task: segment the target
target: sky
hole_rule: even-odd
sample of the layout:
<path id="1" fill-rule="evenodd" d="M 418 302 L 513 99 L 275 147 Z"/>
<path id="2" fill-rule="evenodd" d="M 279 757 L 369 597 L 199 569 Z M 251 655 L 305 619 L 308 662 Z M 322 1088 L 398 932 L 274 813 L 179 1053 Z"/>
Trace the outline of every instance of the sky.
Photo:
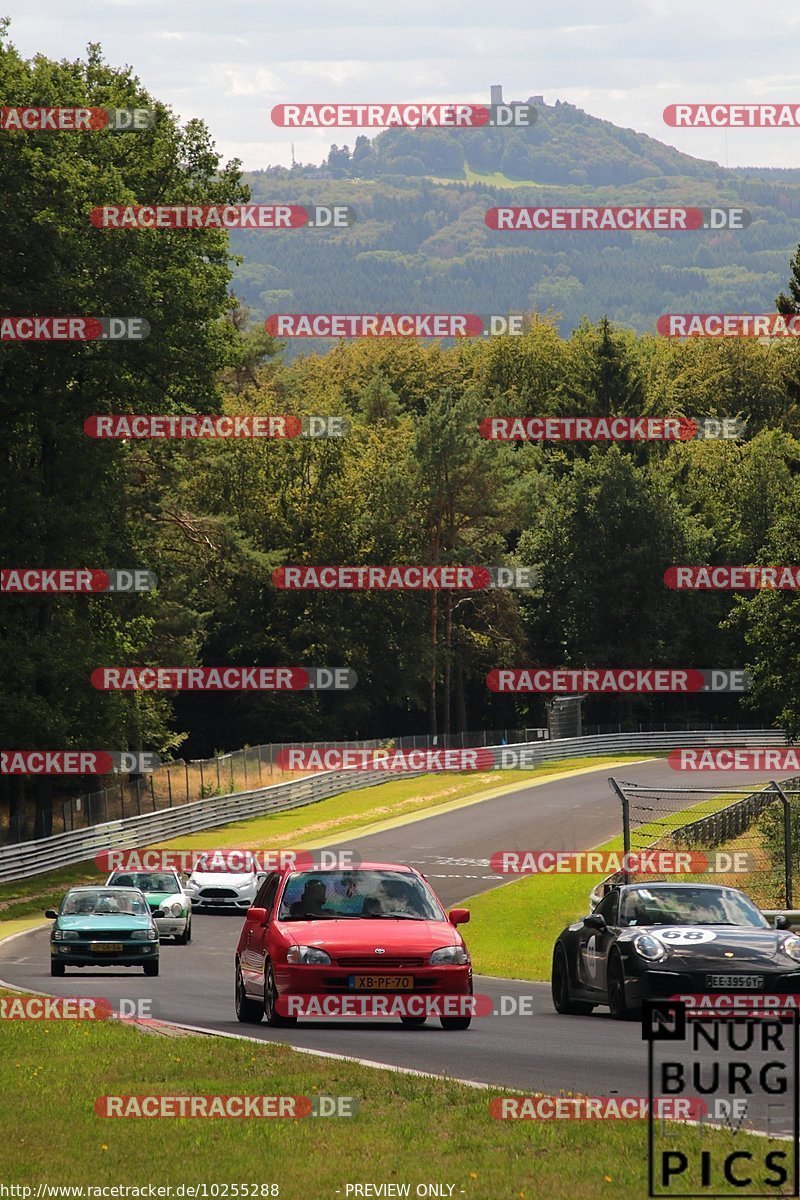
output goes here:
<path id="1" fill-rule="evenodd" d="M 643 132 L 692 155 L 732 166 L 800 167 L 800 129 L 675 130 L 663 124 L 663 107 L 678 102 L 771 102 L 800 104 L 800 11 L 797 0 L 776 0 L 756 6 L 749 0 L 618 0 L 545 4 L 538 0 L 505 0 L 493 5 L 473 0 L 405 0 L 397 6 L 371 0 L 289 0 L 281 4 L 256 0 L 103 0 L 100 5 L 59 0 L 14 0 L 3 9 L 11 17 L 11 39 L 24 57 L 79 58 L 89 42 L 100 42 L 110 64 L 130 64 L 146 88 L 184 120 L 203 118 L 223 158 L 240 157 L 246 170 L 290 163 L 292 142 L 297 161 L 320 163 L 332 142 L 351 145 L 362 130 L 280 130 L 270 122 L 274 104 L 292 102 L 488 102 L 490 84 L 503 84 L 505 100 L 543 94 L 546 104 L 564 100 L 619 126 Z"/>

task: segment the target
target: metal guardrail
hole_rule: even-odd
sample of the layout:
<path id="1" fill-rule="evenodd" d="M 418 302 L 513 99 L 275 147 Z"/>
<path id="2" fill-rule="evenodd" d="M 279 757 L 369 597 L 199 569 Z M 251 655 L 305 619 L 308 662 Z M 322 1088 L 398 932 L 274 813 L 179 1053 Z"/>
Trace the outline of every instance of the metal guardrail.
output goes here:
<path id="1" fill-rule="evenodd" d="M 135 816 L 0 849 L 0 883 L 13 882 L 65 866 L 89 861 L 101 852 L 116 849 L 136 849 L 179 836 L 208 830 L 245 818 L 301 807 L 355 788 L 386 782 L 386 771 L 360 772 L 355 780 L 351 771 L 321 773 L 298 780 L 248 792 L 240 792 L 221 797 L 211 797 L 175 808 Z"/>
<path id="2" fill-rule="evenodd" d="M 348 791 L 381 783 L 397 776 L 390 771 L 325 771 L 302 779 L 248 791 L 212 797 L 160 811 L 138 815 L 40 839 L 0 848 L 0 883 L 11 882 L 90 860 L 102 851 L 113 849 L 135 849 L 179 836 L 218 827 L 243 818 L 293 809 Z M 575 757 L 710 746 L 785 746 L 786 736 L 777 730 L 748 730 L 714 731 L 705 730 L 613 734 L 491 747 L 497 765 L 502 763 L 503 751 L 525 752 L 525 766 Z M 403 772 L 404 778 L 424 772 Z"/>

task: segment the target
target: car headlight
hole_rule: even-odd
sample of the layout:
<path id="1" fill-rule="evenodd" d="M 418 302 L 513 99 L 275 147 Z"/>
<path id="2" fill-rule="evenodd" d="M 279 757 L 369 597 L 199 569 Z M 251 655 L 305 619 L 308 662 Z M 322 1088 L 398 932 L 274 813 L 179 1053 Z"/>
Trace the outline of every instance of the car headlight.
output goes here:
<path id="1" fill-rule="evenodd" d="M 643 958 L 649 961 L 663 961 L 667 956 L 668 951 L 664 944 L 657 938 L 649 934 L 641 934 L 634 938 L 633 943 L 634 950 Z"/>
<path id="2" fill-rule="evenodd" d="M 182 915 L 184 907 L 180 901 L 177 900 L 163 903 L 159 911 L 159 915 L 166 916 L 173 916 L 177 917 Z"/>
<path id="3" fill-rule="evenodd" d="M 432 952 L 428 960 L 430 965 L 467 965 L 470 961 L 469 956 L 462 946 L 454 945 L 439 948 Z"/>
<path id="4" fill-rule="evenodd" d="M 800 937 L 793 936 L 785 939 L 781 944 L 781 948 L 783 952 L 796 961 L 800 962 Z"/>
<path id="5" fill-rule="evenodd" d="M 53 935 L 53 940 L 59 941 L 66 940 L 78 940 L 80 936 L 78 932 L 71 930 L 67 930 L 55 929 Z"/>
<path id="6" fill-rule="evenodd" d="M 324 951 L 317 947 L 303 945 L 290 947 L 287 953 L 287 962 L 292 964 L 315 965 L 331 965 L 331 957 Z"/>
<path id="7" fill-rule="evenodd" d="M 186 890 L 190 890 L 195 891 L 199 890 L 199 884 L 191 879 L 190 879 L 185 883 L 184 888 Z"/>
<path id="8" fill-rule="evenodd" d="M 154 941 L 158 940 L 159 936 L 158 932 L 155 926 L 151 926 L 147 929 L 136 929 L 131 932 L 131 940 L 139 940 Z"/>

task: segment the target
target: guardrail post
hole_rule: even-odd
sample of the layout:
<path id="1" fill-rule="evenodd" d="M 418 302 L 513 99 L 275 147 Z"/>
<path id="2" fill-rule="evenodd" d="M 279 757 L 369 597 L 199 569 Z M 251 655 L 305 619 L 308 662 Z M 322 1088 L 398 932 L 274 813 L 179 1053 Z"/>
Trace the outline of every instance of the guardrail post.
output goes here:
<path id="1" fill-rule="evenodd" d="M 784 868 L 785 890 L 785 905 L 788 910 L 792 907 L 793 897 L 792 862 L 791 815 L 790 801 L 779 784 L 772 780 L 770 785 L 782 801 L 784 813 Z"/>
<path id="2" fill-rule="evenodd" d="M 609 777 L 609 784 L 620 800 L 622 808 L 623 840 L 623 851 L 624 855 L 628 855 L 631 849 L 630 828 L 630 816 L 628 799 L 624 791 L 613 777 Z M 629 882 L 629 873 L 625 867 L 622 872 L 625 883 Z"/>

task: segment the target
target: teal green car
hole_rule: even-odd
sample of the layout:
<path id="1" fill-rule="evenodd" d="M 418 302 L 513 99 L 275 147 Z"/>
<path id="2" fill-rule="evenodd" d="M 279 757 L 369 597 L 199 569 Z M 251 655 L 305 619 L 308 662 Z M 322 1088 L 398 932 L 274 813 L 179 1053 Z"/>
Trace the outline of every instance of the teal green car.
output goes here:
<path id="1" fill-rule="evenodd" d="M 191 899 L 184 891 L 180 878 L 174 870 L 154 871 L 121 869 L 111 873 L 106 882 L 106 886 L 138 888 L 145 895 L 161 939 L 172 936 L 178 944 L 187 945 L 191 940 Z"/>
<path id="2" fill-rule="evenodd" d="M 54 921 L 50 942 L 52 976 L 64 976 L 66 967 L 141 966 L 147 976 L 157 976 L 159 972 L 159 936 L 145 896 L 136 888 L 82 886 L 72 888 L 65 894 L 58 911 L 47 909 L 44 915 Z"/>

